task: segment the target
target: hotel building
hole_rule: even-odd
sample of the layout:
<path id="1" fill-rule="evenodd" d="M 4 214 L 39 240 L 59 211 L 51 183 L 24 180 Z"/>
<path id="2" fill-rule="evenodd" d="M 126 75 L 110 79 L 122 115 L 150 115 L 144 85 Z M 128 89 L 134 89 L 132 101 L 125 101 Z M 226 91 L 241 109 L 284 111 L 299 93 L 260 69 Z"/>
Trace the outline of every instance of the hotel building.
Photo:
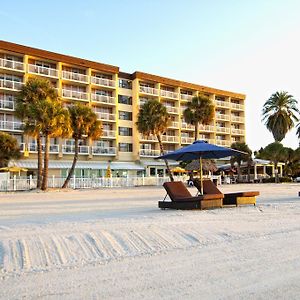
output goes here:
<path id="1" fill-rule="evenodd" d="M 245 95 L 172 79 L 166 78 L 137 71 L 132 74 L 121 72 L 118 67 L 16 44 L 0 40 L 0 131 L 5 131 L 15 136 L 19 142 L 23 157 L 15 164 L 29 169 L 34 173 L 37 167 L 37 147 L 35 139 L 22 133 L 22 122 L 14 116 L 15 99 L 16 95 L 28 78 L 35 76 L 46 78 L 56 87 L 60 97 L 66 106 L 76 103 L 83 103 L 91 107 L 103 124 L 103 137 L 97 141 L 85 140 L 80 141 L 80 154 L 76 172 L 76 176 L 104 176 L 109 163 L 114 174 L 118 173 L 120 176 L 145 174 L 146 176 L 160 174 L 165 171 L 164 163 L 153 159 L 160 154 L 158 143 L 154 136 L 147 137 L 139 134 L 135 125 L 140 107 L 150 99 L 156 99 L 165 105 L 171 117 L 172 123 L 162 138 L 166 151 L 171 151 L 192 143 L 194 139 L 194 127 L 186 123 L 183 118 L 183 112 L 188 102 L 195 96 L 202 94 L 207 95 L 213 102 L 215 106 L 215 119 L 208 125 L 200 126 L 200 138 L 221 146 L 230 146 L 233 141 L 245 142 Z M 74 152 L 74 141 L 71 139 L 51 138 L 49 175 L 64 176 L 71 165 Z"/>

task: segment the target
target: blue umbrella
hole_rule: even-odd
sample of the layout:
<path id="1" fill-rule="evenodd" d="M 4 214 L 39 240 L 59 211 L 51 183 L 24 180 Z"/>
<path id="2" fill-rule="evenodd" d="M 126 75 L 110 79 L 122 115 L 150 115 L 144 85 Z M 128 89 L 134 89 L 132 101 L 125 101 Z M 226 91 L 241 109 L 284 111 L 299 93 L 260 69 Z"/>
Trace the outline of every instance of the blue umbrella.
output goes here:
<path id="1" fill-rule="evenodd" d="M 207 143 L 207 142 L 202 140 L 198 140 L 192 144 L 164 155 L 157 157 L 157 159 L 167 159 L 179 161 L 187 161 L 191 160 L 200 159 L 200 173 L 201 189 L 201 193 L 203 193 L 202 172 L 202 159 L 217 159 L 231 156 L 235 156 L 242 155 L 247 153 L 236 150 L 230 148 L 222 147 Z"/>

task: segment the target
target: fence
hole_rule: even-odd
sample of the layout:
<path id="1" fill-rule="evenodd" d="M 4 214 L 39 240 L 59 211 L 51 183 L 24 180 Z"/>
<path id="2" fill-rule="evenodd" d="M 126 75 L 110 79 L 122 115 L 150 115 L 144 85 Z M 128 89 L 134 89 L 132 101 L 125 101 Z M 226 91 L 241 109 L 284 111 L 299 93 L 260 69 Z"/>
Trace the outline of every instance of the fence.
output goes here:
<path id="1" fill-rule="evenodd" d="M 123 187 L 146 186 L 161 186 L 165 182 L 170 180 L 169 177 L 158 177 L 160 176 L 152 177 L 128 177 L 96 178 L 78 178 L 74 176 L 73 177 L 68 184 L 68 188 L 76 189 L 93 188 L 116 187 Z M 19 178 L 15 175 L 13 178 L 5 180 L 0 180 L 0 191 L 24 191 L 34 189 L 36 188 L 36 178 L 28 177 L 30 178 Z M 48 188 L 61 188 L 66 178 L 58 178 L 54 176 L 48 179 Z M 181 176 L 176 176 L 175 180 L 183 181 L 185 179 Z"/>

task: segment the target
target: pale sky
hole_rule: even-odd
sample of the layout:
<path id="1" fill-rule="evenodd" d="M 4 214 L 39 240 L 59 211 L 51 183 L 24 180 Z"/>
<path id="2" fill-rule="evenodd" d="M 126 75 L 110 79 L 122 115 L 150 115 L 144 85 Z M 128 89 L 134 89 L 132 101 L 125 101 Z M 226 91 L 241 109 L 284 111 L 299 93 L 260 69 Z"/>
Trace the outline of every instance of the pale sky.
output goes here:
<path id="1" fill-rule="evenodd" d="M 63 0 L 28 1 L 16 0 L 12 3 L 6 1 L 0 4 L 0 39 L 119 66 L 123 72 L 133 72 L 137 70 L 217 88 L 243 93 L 247 94 L 246 107 L 246 141 L 253 151 L 274 141 L 272 135 L 267 131 L 261 120 L 261 112 L 263 104 L 274 92 L 282 90 L 287 91 L 300 101 L 300 79 L 298 73 L 300 69 L 300 0 L 222 0 L 209 1 L 193 0 L 178 1 L 174 0 L 96 0 L 75 1 Z M 299 142 L 293 130 L 282 143 L 295 149 Z"/>

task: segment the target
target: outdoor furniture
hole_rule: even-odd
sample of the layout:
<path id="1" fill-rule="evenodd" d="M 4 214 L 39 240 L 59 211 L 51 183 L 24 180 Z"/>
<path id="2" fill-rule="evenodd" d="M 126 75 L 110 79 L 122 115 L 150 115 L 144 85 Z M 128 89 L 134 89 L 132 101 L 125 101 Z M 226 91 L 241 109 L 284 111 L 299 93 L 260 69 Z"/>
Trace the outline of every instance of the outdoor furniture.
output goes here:
<path id="1" fill-rule="evenodd" d="M 222 203 L 223 195 L 222 193 L 214 194 L 210 194 L 193 197 L 186 187 L 183 182 L 179 181 L 174 182 L 165 182 L 163 185 L 167 193 L 167 194 L 163 201 L 158 201 L 158 207 L 162 209 L 167 209 L 165 208 L 174 209 L 202 209 L 217 208 L 222 207 Z M 165 201 L 167 195 L 170 197 L 171 201 Z"/>
<path id="2" fill-rule="evenodd" d="M 259 192 L 257 191 L 248 191 L 244 192 L 238 192 L 228 193 L 224 194 L 223 203 L 223 205 L 248 205 L 253 204 L 255 207 L 256 203 L 256 198 L 259 194 Z M 207 179 L 203 181 L 203 189 L 204 195 L 213 194 L 218 194 L 223 195 L 222 193 L 212 181 L 208 179 Z M 197 180 L 194 181 L 194 185 L 200 192 L 200 182 Z"/>

